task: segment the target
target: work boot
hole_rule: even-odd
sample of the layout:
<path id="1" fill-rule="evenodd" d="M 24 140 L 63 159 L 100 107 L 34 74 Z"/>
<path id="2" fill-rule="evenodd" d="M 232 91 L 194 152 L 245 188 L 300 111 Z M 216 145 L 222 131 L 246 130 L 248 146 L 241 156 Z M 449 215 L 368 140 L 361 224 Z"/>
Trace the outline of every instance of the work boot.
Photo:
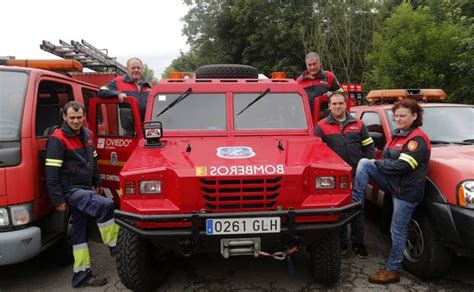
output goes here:
<path id="1" fill-rule="evenodd" d="M 94 276 L 95 275 L 90 275 L 87 279 L 82 282 L 78 287 L 101 287 L 107 284 L 107 282 L 108 282 L 106 278 L 102 278 Z"/>
<path id="2" fill-rule="evenodd" d="M 355 254 L 361 258 L 366 259 L 368 258 L 368 253 L 366 247 L 363 243 L 353 243 L 352 245 L 352 249 L 354 253 Z"/>
<path id="3" fill-rule="evenodd" d="M 369 276 L 369 282 L 374 283 L 380 284 L 397 283 L 400 281 L 400 276 L 399 272 L 392 272 L 385 268 L 382 268 L 377 272 Z"/>

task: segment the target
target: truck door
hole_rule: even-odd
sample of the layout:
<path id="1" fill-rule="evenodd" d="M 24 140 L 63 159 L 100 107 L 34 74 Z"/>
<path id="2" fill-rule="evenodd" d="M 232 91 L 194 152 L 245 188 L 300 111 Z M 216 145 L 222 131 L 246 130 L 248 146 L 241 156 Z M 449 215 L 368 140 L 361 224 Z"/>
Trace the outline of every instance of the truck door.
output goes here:
<path id="1" fill-rule="evenodd" d="M 122 104 L 116 99 L 106 99 L 92 98 L 89 105 L 90 127 L 94 134 L 95 146 L 98 156 L 98 161 L 101 180 L 106 196 L 114 199 L 115 202 L 118 206 L 120 193 L 119 184 L 119 173 L 135 148 L 138 142 L 143 136 L 141 128 L 140 115 L 138 104 L 135 98 L 126 98 Z"/>

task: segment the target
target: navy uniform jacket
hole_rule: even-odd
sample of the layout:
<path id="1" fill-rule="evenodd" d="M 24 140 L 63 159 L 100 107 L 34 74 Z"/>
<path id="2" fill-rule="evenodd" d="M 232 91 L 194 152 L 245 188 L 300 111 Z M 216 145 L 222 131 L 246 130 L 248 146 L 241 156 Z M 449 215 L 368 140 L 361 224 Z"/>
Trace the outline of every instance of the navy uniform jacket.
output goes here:
<path id="1" fill-rule="evenodd" d="M 403 132 L 397 129 L 392 132 L 391 139 L 387 143 L 383 152 L 383 158 L 375 162 L 377 166 L 386 176 L 393 195 L 397 196 L 400 199 L 413 202 L 421 202 L 424 197 L 424 190 L 431 150 L 431 145 L 429 140 L 425 133 L 419 127 Z"/>
<path id="2" fill-rule="evenodd" d="M 303 74 L 298 77 L 296 81 L 304 88 L 308 96 L 310 105 L 311 113 L 313 114 L 314 101 L 315 97 L 320 96 L 324 94 L 329 91 L 342 91 L 342 90 L 336 77 L 333 73 L 329 71 L 325 71 L 321 69 L 319 73 L 315 79 L 311 79 L 307 70 L 304 71 Z"/>
<path id="3" fill-rule="evenodd" d="M 151 84 L 147 80 L 143 79 L 139 80 L 139 82 L 135 84 L 131 78 L 127 75 L 124 76 L 116 77 L 106 85 L 102 86 L 98 92 L 98 96 L 102 98 L 112 98 L 117 97 L 119 93 L 124 93 L 128 96 L 133 96 L 138 100 L 142 121 L 146 111 L 146 106 L 149 93 L 151 89 Z"/>
<path id="4" fill-rule="evenodd" d="M 57 206 L 65 202 L 64 194 L 74 188 L 91 189 L 93 185 L 96 187 L 100 186 L 100 179 L 97 164 L 97 154 L 94 148 L 93 138 L 92 133 L 89 129 L 82 127 L 78 135 L 64 122 L 60 129 L 56 130 L 48 139 L 46 157 L 46 182 L 49 195 L 53 204 Z"/>
<path id="5" fill-rule="evenodd" d="M 314 132 L 317 136 L 321 137 L 324 142 L 338 155 L 347 163 L 351 166 L 354 174 L 360 159 L 365 157 L 370 159 L 374 158 L 374 151 L 375 153 L 374 143 L 362 121 L 353 117 L 348 113 L 346 113 L 347 118 L 342 124 L 337 121 L 331 113 L 327 118 L 319 121 Z"/>

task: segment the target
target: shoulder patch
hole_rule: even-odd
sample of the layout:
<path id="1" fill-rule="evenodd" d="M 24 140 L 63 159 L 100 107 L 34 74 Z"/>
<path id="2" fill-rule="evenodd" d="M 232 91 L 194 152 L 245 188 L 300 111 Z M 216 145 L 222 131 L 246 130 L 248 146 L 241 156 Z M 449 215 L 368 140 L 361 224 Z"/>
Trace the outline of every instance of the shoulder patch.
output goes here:
<path id="1" fill-rule="evenodd" d="M 409 142 L 407 146 L 407 147 L 409 151 L 413 151 L 417 149 L 418 145 L 418 142 L 413 140 Z"/>

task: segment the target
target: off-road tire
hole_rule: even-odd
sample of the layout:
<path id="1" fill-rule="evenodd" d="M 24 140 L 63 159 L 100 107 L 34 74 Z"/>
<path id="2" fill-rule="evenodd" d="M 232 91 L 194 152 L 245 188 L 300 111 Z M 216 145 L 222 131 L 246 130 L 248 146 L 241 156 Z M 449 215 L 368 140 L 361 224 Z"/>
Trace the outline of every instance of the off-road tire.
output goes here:
<path id="1" fill-rule="evenodd" d="M 120 229 L 117 244 L 118 252 L 116 256 L 116 263 L 118 275 L 123 284 L 129 289 L 136 291 L 151 291 L 158 286 L 160 283 L 156 281 L 157 276 L 153 272 L 153 261 L 151 251 L 151 245 L 147 239 L 140 237 L 136 234 L 122 227 Z"/>
<path id="2" fill-rule="evenodd" d="M 331 285 L 337 282 L 340 276 L 341 264 L 340 242 L 339 229 L 331 231 L 324 234 L 322 238 L 312 243 L 309 247 L 311 262 L 311 266 L 313 278 L 316 282 L 327 285 Z"/>
<path id="3" fill-rule="evenodd" d="M 409 228 L 406 247 L 404 253 L 403 267 L 409 272 L 418 277 L 428 280 L 437 278 L 443 275 L 449 270 L 452 260 L 452 255 L 443 245 L 439 239 L 437 233 L 434 229 L 429 217 L 423 210 L 417 210 L 409 224 Z"/>
<path id="4" fill-rule="evenodd" d="M 213 65 L 207 65 L 199 67 L 195 72 L 196 78 L 201 79 L 207 78 L 210 79 L 225 79 L 229 78 L 246 79 L 258 79 L 258 73 L 257 69 L 251 66 L 234 64 L 215 64 Z"/>

